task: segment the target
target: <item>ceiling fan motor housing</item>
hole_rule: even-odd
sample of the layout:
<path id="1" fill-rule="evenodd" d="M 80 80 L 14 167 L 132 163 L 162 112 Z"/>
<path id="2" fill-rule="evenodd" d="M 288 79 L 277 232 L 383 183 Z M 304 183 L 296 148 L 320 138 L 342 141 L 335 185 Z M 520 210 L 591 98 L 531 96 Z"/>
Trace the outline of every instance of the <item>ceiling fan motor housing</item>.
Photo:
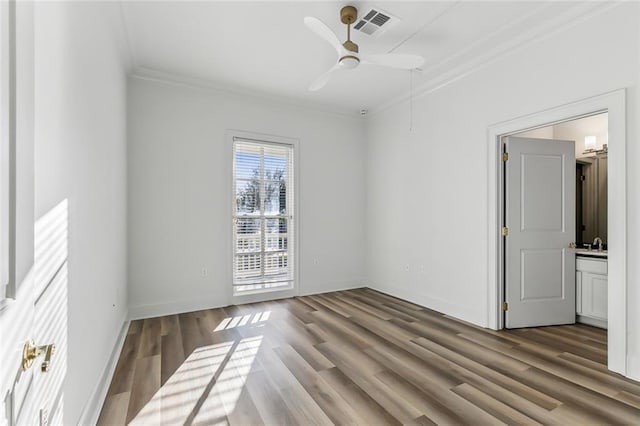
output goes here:
<path id="1" fill-rule="evenodd" d="M 341 22 L 347 25 L 351 24 L 356 21 L 357 17 L 357 10 L 355 7 L 351 6 L 346 6 L 342 8 L 340 12 Z"/>

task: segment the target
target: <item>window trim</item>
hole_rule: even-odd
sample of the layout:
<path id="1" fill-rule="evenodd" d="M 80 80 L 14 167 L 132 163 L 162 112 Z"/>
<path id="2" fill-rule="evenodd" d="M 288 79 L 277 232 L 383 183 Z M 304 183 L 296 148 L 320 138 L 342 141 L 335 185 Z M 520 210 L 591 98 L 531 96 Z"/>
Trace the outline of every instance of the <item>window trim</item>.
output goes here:
<path id="1" fill-rule="evenodd" d="M 300 224 L 300 214 L 299 203 L 300 185 L 299 172 L 300 168 L 299 157 L 300 146 L 299 140 L 295 138 L 232 129 L 226 131 L 226 146 L 229 160 L 227 177 L 228 198 L 230 205 L 228 211 L 228 224 L 232 224 L 235 212 L 234 175 L 234 139 L 243 139 L 249 141 L 254 141 L 264 144 L 291 145 L 293 153 L 293 206 L 293 229 L 294 236 L 293 241 L 293 278 L 291 287 L 284 289 L 277 288 L 273 289 L 263 289 L 255 291 L 248 291 L 240 295 L 234 294 L 233 287 L 234 235 L 233 226 L 228 227 L 227 274 L 228 280 L 225 286 L 228 292 L 229 300 L 233 300 L 233 303 L 246 303 L 285 297 L 291 297 L 299 294 L 300 282 L 300 270 L 299 266 L 300 240 L 299 236 Z"/>

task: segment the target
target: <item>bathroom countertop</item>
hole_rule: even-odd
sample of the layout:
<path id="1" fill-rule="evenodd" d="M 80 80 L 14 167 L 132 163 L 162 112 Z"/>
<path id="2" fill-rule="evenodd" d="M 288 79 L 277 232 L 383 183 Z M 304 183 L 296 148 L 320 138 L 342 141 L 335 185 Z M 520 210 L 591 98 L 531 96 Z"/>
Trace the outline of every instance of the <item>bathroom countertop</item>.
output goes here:
<path id="1" fill-rule="evenodd" d="M 606 259 L 608 258 L 608 251 L 604 250 L 603 251 L 593 250 L 589 250 L 585 248 L 575 249 L 576 256 L 583 257 Z"/>

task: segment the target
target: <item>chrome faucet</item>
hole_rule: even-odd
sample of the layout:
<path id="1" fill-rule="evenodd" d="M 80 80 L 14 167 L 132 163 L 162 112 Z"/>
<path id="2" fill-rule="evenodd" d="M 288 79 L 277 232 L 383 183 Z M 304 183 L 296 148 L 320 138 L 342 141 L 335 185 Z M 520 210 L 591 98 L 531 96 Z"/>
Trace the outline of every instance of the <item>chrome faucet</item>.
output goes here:
<path id="1" fill-rule="evenodd" d="M 593 243 L 594 247 L 597 243 L 598 251 L 603 251 L 603 243 L 601 238 L 599 237 L 595 237 Z"/>

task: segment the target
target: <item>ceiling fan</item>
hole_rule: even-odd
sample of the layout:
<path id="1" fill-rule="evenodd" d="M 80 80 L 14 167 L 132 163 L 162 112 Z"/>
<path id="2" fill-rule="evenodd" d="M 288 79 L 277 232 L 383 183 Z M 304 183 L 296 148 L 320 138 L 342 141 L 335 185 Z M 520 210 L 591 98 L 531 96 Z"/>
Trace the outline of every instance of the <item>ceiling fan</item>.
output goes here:
<path id="1" fill-rule="evenodd" d="M 331 44 L 337 50 L 338 56 L 338 61 L 334 66 L 315 80 L 309 87 L 309 91 L 316 91 L 323 87 L 328 81 L 333 72 L 340 69 L 351 69 L 355 68 L 360 64 L 370 64 L 402 69 L 412 69 L 419 68 L 424 62 L 424 58 L 418 55 L 389 53 L 385 54 L 361 54 L 357 44 L 351 41 L 350 36 L 350 32 L 351 24 L 357 20 L 357 9 L 352 6 L 344 6 L 340 12 L 341 22 L 347 25 L 347 40 L 342 44 L 335 34 L 330 30 L 328 26 L 318 19 L 314 17 L 305 17 L 304 22 L 307 26 L 311 30 Z"/>

